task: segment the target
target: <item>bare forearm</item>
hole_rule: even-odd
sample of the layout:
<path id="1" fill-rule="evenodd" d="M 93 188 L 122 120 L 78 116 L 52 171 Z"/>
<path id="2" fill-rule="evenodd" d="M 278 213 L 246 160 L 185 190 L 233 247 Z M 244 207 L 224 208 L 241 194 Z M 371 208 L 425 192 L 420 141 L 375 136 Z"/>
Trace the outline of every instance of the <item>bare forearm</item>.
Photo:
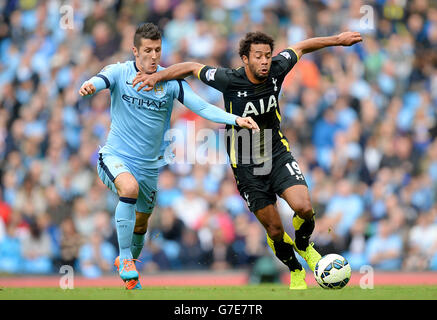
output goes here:
<path id="1" fill-rule="evenodd" d="M 296 45 L 299 50 L 304 54 L 312 52 L 326 47 L 335 46 L 339 44 L 338 37 L 339 36 L 330 36 L 328 37 L 319 37 L 307 39 L 300 42 Z"/>
<path id="2" fill-rule="evenodd" d="M 184 78 L 191 75 L 197 75 L 198 70 L 199 70 L 204 66 L 200 64 L 195 62 L 182 62 L 184 63 L 179 63 L 171 66 L 157 73 L 158 78 L 159 76 L 159 81 L 165 81 Z"/>
<path id="3" fill-rule="evenodd" d="M 155 73 L 151 74 L 137 73 L 136 77 L 133 80 L 132 86 L 136 87 L 137 84 L 141 84 L 136 88 L 138 92 L 142 90 L 150 91 L 154 87 L 156 83 L 166 81 L 184 78 L 188 76 L 193 75 L 197 76 L 198 72 L 202 69 L 204 65 L 194 62 L 184 62 L 182 63 L 175 64 L 165 69 Z"/>
<path id="4" fill-rule="evenodd" d="M 362 41 L 362 38 L 360 32 L 352 32 L 348 31 L 337 35 L 325 37 L 317 37 L 304 40 L 295 44 L 292 47 L 300 59 L 300 57 L 304 54 L 308 53 L 324 48 L 332 46 L 350 46 L 357 43 Z"/>

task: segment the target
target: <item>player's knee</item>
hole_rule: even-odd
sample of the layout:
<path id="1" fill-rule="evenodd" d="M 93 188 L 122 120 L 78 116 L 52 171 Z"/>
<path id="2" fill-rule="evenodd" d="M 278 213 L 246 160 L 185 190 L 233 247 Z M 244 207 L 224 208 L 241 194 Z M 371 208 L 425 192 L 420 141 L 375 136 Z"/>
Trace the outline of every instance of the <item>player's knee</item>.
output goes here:
<path id="1" fill-rule="evenodd" d="M 137 199 L 138 198 L 139 188 L 138 182 L 136 180 L 134 176 L 127 172 L 121 173 L 123 174 L 118 175 L 114 181 L 114 183 L 117 189 L 118 193 L 120 197 L 125 197 Z"/>
<path id="2" fill-rule="evenodd" d="M 139 190 L 138 185 L 137 183 L 132 183 L 120 189 L 120 196 L 123 197 L 127 197 L 137 199 Z"/>
<path id="3" fill-rule="evenodd" d="M 266 231 L 269 237 L 274 241 L 279 241 L 283 239 L 284 231 L 284 230 L 282 225 L 277 225 L 273 224 L 267 226 Z"/>
<path id="4" fill-rule="evenodd" d="M 134 233 L 141 234 L 145 234 L 147 231 L 147 224 L 136 224 L 134 229 Z"/>
<path id="5" fill-rule="evenodd" d="M 310 201 L 308 200 L 302 200 L 304 201 L 300 201 L 293 209 L 297 215 L 301 218 L 305 220 L 309 220 L 313 217 L 314 213 L 312 205 Z"/>
<path id="6" fill-rule="evenodd" d="M 138 184 L 135 180 L 131 180 L 120 185 L 118 189 L 120 198 L 121 197 L 125 197 L 137 199 L 138 198 L 139 188 Z"/>

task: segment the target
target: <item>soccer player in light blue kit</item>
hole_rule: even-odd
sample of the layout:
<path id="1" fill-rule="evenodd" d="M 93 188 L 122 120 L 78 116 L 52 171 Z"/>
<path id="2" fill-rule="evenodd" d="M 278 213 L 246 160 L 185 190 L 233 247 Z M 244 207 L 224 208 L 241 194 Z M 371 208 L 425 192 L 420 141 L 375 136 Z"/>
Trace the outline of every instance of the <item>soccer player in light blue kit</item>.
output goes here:
<path id="1" fill-rule="evenodd" d="M 174 99 L 176 99 L 199 115 L 211 121 L 259 130 L 257 124 L 249 117 L 243 118 L 230 114 L 219 108 L 209 104 L 196 95 L 184 80 L 175 80 L 159 83 L 149 92 L 138 92 L 132 85 L 132 81 L 139 71 L 150 74 L 162 69 L 159 65 L 161 54 L 161 33 L 154 24 L 147 23 L 138 27 L 135 34 L 133 52 L 136 60 L 109 65 L 81 86 L 79 92 L 81 96 L 91 95 L 103 89 L 109 89 L 111 93 L 111 125 L 105 146 L 100 149 L 97 169 L 99 177 L 107 187 L 119 195 L 119 200 L 115 212 L 115 219 L 119 250 L 119 255 L 115 262 L 120 276 L 125 283 L 127 289 L 140 289 L 139 276 L 134 261 L 139 255 L 143 247 L 149 218 L 155 205 L 158 179 L 158 169 L 167 163 L 164 152 L 169 142 L 164 142 L 164 134 L 169 128 Z"/>

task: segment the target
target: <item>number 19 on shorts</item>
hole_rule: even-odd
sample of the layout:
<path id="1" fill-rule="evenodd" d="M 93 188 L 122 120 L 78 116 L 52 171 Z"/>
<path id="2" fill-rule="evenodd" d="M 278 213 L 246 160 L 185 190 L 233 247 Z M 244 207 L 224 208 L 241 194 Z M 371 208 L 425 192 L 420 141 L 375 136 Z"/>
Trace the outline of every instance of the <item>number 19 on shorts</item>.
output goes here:
<path id="1" fill-rule="evenodd" d="M 298 180 L 304 180 L 304 178 L 302 172 L 299 167 L 298 163 L 296 161 L 292 161 L 291 164 L 289 163 L 286 164 L 286 166 L 292 176 L 296 176 L 294 177 Z"/>

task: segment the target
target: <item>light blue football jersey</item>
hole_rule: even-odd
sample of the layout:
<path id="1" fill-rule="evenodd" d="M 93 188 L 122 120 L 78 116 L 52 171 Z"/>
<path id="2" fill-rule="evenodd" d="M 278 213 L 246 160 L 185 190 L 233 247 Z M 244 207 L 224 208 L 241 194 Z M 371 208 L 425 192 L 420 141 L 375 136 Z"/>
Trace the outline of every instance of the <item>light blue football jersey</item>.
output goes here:
<path id="1" fill-rule="evenodd" d="M 111 127 L 105 145 L 100 149 L 99 153 L 110 153 L 120 156 L 136 165 L 151 168 L 161 167 L 167 163 L 167 157 L 164 153 L 169 142 L 164 140 L 164 134 L 170 127 L 170 121 L 174 99 L 178 100 L 191 110 L 205 118 L 216 122 L 234 125 L 237 117 L 207 103 L 194 93 L 189 85 L 183 80 L 174 80 L 157 83 L 152 91 L 137 91 L 131 84 L 138 71 L 134 60 L 126 62 L 108 65 L 96 76 L 90 79 L 98 91 L 106 88 L 110 90 L 111 98 Z M 164 69 L 159 66 L 158 71 Z"/>

